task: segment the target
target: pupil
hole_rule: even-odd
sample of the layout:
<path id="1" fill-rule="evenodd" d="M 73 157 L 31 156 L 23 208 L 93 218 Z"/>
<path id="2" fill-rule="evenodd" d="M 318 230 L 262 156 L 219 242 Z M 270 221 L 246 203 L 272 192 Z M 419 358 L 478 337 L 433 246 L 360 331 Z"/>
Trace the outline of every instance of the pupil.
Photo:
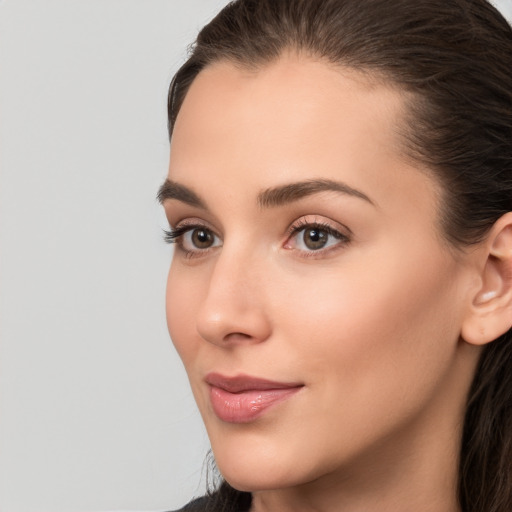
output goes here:
<path id="1" fill-rule="evenodd" d="M 311 230 L 310 233 L 310 237 L 311 241 L 316 242 L 320 240 L 321 235 L 318 231 L 314 230 Z"/>
<path id="2" fill-rule="evenodd" d="M 197 247 L 202 248 L 209 247 L 212 243 L 212 238 L 211 234 L 207 231 L 203 229 L 195 229 L 192 236 L 194 245 Z"/>
<path id="3" fill-rule="evenodd" d="M 327 241 L 327 237 L 325 233 L 321 230 L 317 229 L 311 229 L 306 231 L 304 235 L 304 242 L 307 247 L 311 249 L 320 249 L 325 245 Z"/>

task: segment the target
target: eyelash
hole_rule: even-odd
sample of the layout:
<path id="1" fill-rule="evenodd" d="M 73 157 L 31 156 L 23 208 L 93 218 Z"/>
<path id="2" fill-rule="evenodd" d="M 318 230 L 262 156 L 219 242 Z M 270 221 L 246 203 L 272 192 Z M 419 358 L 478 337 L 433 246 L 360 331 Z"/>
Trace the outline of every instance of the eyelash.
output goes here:
<path id="1" fill-rule="evenodd" d="M 302 257 L 308 258 L 322 255 L 341 246 L 346 246 L 351 240 L 351 238 L 337 230 L 327 223 L 315 221 L 310 221 L 304 218 L 296 222 L 287 230 L 285 246 L 289 250 L 295 250 L 287 246 L 293 238 L 306 229 L 313 230 L 318 230 L 339 241 L 339 243 L 327 247 L 316 250 L 298 250 Z M 187 224 L 168 230 L 164 230 L 164 242 L 171 244 L 176 244 L 180 250 L 184 253 L 187 258 L 198 257 L 203 256 L 215 247 L 211 247 L 203 249 L 190 250 L 184 249 L 183 240 L 184 235 L 197 229 L 204 230 L 212 234 L 215 238 L 220 238 L 206 225 L 196 223 L 194 224 Z"/>
<path id="2" fill-rule="evenodd" d="M 203 230 L 213 234 L 214 237 L 219 238 L 208 226 L 198 223 L 192 223 L 190 224 L 185 224 L 169 230 L 164 230 L 164 242 L 171 244 L 176 244 L 178 249 L 188 258 L 199 257 L 204 255 L 216 247 L 211 247 L 203 249 L 198 248 L 195 250 L 191 250 L 185 249 L 183 241 L 184 236 L 188 233 L 191 233 L 197 229 Z"/>
<path id="3" fill-rule="evenodd" d="M 206 227 L 198 224 L 194 225 L 186 225 L 176 228 L 172 228 L 168 230 L 164 230 L 164 242 L 171 244 L 178 244 L 180 241 L 183 235 L 189 231 L 196 229 L 207 229 Z"/>

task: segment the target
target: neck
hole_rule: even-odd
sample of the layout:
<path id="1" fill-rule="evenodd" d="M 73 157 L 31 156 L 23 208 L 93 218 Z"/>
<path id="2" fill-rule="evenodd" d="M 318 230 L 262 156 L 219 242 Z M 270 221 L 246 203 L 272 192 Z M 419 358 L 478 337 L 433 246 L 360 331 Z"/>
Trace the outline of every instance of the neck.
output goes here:
<path id="1" fill-rule="evenodd" d="M 453 441 L 451 447 L 446 445 L 443 450 L 440 442 L 435 453 L 433 449 L 429 450 L 432 458 L 422 465 L 413 451 L 409 453 L 405 445 L 401 450 L 400 463 L 397 463 L 397 453 L 389 454 L 383 448 L 379 454 L 373 452 L 372 459 L 361 463 L 359 468 L 344 472 L 338 471 L 328 476 L 301 486 L 282 490 L 254 492 L 251 512 L 337 512 L 341 510 L 348 512 L 460 512 L 457 496 L 457 480 L 458 458 Z M 442 457 L 443 464 L 436 465 L 433 459 Z"/>

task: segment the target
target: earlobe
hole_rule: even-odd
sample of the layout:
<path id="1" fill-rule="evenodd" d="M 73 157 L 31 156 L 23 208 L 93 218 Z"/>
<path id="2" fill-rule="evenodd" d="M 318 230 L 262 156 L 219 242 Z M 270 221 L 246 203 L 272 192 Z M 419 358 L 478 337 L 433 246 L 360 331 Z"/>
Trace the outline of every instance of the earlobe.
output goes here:
<path id="1" fill-rule="evenodd" d="M 463 323 L 461 335 L 466 342 L 476 345 L 483 345 L 496 339 L 512 327 L 512 211 L 501 217 L 495 224 L 484 242 L 486 250 L 482 254 L 485 259 L 483 263 L 480 278 L 481 286 L 474 295 L 467 315 Z"/>

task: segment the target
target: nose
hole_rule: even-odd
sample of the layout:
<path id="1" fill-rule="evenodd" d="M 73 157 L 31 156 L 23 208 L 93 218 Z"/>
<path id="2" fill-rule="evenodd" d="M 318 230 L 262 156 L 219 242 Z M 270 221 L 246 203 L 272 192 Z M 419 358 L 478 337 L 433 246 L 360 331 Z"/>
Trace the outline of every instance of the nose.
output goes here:
<path id="1" fill-rule="evenodd" d="M 197 330 L 200 336 L 206 341 L 224 347 L 242 343 L 249 344 L 263 342 L 270 336 L 271 324 L 268 316 L 265 298 L 265 280 L 262 274 L 262 264 L 257 262 L 257 258 L 249 256 L 245 257 L 237 251 L 230 255 L 224 247 L 221 254 L 217 258 L 211 271 L 206 295 L 199 309 L 196 322 Z"/>

